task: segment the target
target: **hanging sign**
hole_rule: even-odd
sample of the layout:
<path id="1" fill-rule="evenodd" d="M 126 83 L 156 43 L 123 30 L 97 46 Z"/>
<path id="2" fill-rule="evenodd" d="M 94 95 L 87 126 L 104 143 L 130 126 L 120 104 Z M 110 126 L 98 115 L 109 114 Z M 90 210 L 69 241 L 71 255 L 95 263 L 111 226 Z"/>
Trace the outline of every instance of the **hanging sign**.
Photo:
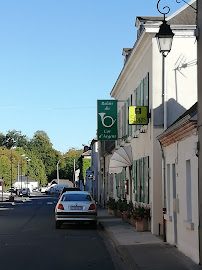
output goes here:
<path id="1" fill-rule="evenodd" d="M 102 141 L 109 140 L 117 140 L 118 137 L 117 132 L 117 101 L 115 100 L 97 100 L 97 127 L 98 131 L 97 132 L 98 140 Z"/>
<path id="2" fill-rule="evenodd" d="M 148 123 L 148 117 L 147 110 L 147 106 L 130 106 L 129 109 L 129 125 L 147 125 Z"/>

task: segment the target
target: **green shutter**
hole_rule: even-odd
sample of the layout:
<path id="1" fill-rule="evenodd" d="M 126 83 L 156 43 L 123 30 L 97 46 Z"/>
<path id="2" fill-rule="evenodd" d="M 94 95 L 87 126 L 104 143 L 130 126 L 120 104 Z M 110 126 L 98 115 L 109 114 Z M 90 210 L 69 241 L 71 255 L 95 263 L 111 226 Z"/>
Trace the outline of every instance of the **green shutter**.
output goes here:
<path id="1" fill-rule="evenodd" d="M 138 98 L 137 97 L 138 93 L 138 89 L 136 88 L 134 91 L 134 106 L 137 106 L 138 102 Z M 137 127 L 135 124 L 134 129 L 135 133 L 137 131 Z"/>
<path id="2" fill-rule="evenodd" d="M 138 104 L 136 105 L 141 106 L 141 82 L 138 87 Z M 139 125 L 137 125 L 137 130 L 139 130 L 141 126 Z"/>
<path id="3" fill-rule="evenodd" d="M 127 138 L 129 135 L 129 120 L 128 118 L 127 125 Z M 130 106 L 129 101 L 129 97 L 127 100 L 127 106 L 128 110 L 127 113 L 129 110 L 129 104 Z"/>
<path id="4" fill-rule="evenodd" d="M 141 104 L 141 84 L 139 84 L 138 88 L 137 101 L 137 105 L 140 106 Z"/>
<path id="5" fill-rule="evenodd" d="M 142 187 L 141 192 L 142 190 L 141 199 L 142 197 L 142 202 L 145 202 L 145 197 L 144 199 L 145 194 L 145 190 L 144 175 L 144 158 L 142 158 L 141 161 L 141 183 Z"/>
<path id="6" fill-rule="evenodd" d="M 119 186 L 118 175 L 117 173 L 116 176 L 116 183 L 117 197 L 118 197 Z"/>
<path id="7" fill-rule="evenodd" d="M 134 200 L 137 201 L 137 161 L 134 161 Z"/>
<path id="8" fill-rule="evenodd" d="M 144 78 L 141 83 L 141 106 L 144 106 Z"/>
<path id="9" fill-rule="evenodd" d="M 124 198 L 124 168 L 121 173 L 121 197 Z"/>
<path id="10" fill-rule="evenodd" d="M 144 169 L 145 175 L 145 202 L 149 204 L 149 156 L 145 157 L 145 171 Z"/>
<path id="11" fill-rule="evenodd" d="M 139 166 L 140 168 L 139 164 L 139 160 L 137 160 L 137 200 L 139 203 L 140 199 L 140 173 Z"/>
<path id="12" fill-rule="evenodd" d="M 147 73 L 147 76 L 145 78 L 145 106 L 148 106 L 149 108 L 149 73 Z"/>
<path id="13" fill-rule="evenodd" d="M 124 120 L 124 106 L 122 106 L 121 110 L 122 108 L 122 139 L 125 134 L 124 133 L 124 123 L 125 125 Z"/>

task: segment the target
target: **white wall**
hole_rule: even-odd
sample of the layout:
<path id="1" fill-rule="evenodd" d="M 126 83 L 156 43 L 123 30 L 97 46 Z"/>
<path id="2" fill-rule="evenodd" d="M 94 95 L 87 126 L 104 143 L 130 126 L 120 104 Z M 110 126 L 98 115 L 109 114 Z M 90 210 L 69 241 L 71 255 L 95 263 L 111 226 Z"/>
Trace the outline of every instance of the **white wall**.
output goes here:
<path id="1" fill-rule="evenodd" d="M 199 258 L 198 227 L 198 165 L 198 159 L 195 154 L 196 144 L 198 140 L 198 136 L 194 135 L 178 143 L 173 143 L 172 145 L 165 147 L 166 160 L 166 164 L 172 168 L 172 164 L 175 164 L 176 170 L 176 189 L 177 197 L 179 200 L 179 211 L 177 214 L 177 245 L 179 250 L 180 250 L 197 263 L 199 262 Z M 173 194 L 172 169 L 169 175 L 171 175 L 170 182 L 170 211 L 169 215 L 171 220 L 166 220 L 167 231 L 166 233 L 167 237 L 167 241 L 171 244 L 175 244 L 174 235 L 173 205 Z M 191 194 L 192 216 L 192 220 L 187 222 L 187 202 L 186 179 L 186 161 L 190 159 L 191 169 Z M 168 197 L 167 200 L 168 203 Z"/>

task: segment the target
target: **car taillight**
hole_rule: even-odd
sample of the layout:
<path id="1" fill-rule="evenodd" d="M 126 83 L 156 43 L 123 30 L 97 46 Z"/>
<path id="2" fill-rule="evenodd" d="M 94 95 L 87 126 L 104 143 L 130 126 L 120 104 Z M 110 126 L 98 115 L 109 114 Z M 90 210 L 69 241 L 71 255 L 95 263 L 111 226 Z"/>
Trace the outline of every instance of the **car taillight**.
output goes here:
<path id="1" fill-rule="evenodd" d="M 88 210 L 95 210 L 96 208 L 95 204 L 92 204 L 90 205 Z"/>
<path id="2" fill-rule="evenodd" d="M 64 208 L 63 204 L 59 204 L 58 207 L 58 209 L 63 210 L 64 210 Z"/>

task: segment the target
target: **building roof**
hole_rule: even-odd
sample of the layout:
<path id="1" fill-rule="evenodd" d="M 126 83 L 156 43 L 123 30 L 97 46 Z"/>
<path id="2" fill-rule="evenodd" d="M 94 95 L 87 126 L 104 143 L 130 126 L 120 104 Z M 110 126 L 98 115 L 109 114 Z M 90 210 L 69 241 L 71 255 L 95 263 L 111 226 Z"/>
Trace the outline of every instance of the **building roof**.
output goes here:
<path id="1" fill-rule="evenodd" d="M 196 12 L 194 9 L 196 6 L 196 0 L 193 0 L 188 4 L 186 4 L 181 8 L 170 16 L 169 15 L 166 19 L 169 25 L 180 25 L 184 26 L 184 27 L 189 25 L 194 26 L 196 25 Z M 138 28 L 137 33 L 137 39 L 134 44 L 133 48 L 129 51 L 127 52 L 130 52 L 127 56 L 124 61 L 124 65 L 112 89 L 110 93 L 111 96 L 113 96 L 113 92 L 119 80 L 130 57 L 133 53 L 134 50 L 138 45 L 140 38 L 144 32 L 145 25 L 159 25 L 160 21 L 164 20 L 163 19 L 163 16 L 137 16 L 136 19 L 135 26 Z M 191 8 L 190 5 L 188 5 L 191 4 Z"/>
<path id="2" fill-rule="evenodd" d="M 183 7 L 170 16 L 168 18 L 168 23 L 174 25 L 195 25 L 196 23 L 196 0 L 194 0 L 190 2 L 190 5 Z"/>
<path id="3" fill-rule="evenodd" d="M 156 138 L 162 143 L 164 147 L 169 145 L 178 141 L 184 140 L 186 138 L 191 136 L 195 131 L 197 127 L 197 108 L 198 104 L 197 101 L 194 105 L 183 114 L 174 122 L 161 134 Z"/>

